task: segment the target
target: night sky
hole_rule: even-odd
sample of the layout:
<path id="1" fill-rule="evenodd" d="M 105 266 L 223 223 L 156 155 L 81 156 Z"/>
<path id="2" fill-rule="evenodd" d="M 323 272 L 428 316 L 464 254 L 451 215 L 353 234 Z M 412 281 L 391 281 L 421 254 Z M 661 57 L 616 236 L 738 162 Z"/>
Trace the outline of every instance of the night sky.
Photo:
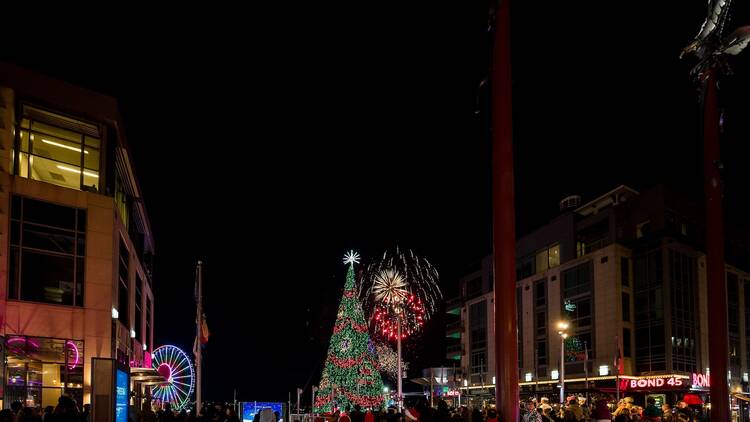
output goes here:
<path id="1" fill-rule="evenodd" d="M 230 401 L 235 387 L 240 400 L 286 400 L 288 392 L 317 383 L 346 273 L 340 260 L 347 249 L 355 249 L 368 259 L 397 244 L 429 258 L 439 269 L 445 296 L 452 297 L 466 268 L 490 251 L 490 154 L 486 91 L 478 88 L 488 71 L 487 5 L 484 1 L 355 3 L 339 1 L 273 4 L 251 2 L 242 10 L 154 10 L 136 20 L 106 19 L 77 33 L 68 22 L 51 43 L 37 44 L 20 37 L 0 58 L 119 98 L 132 151 L 156 238 L 155 311 L 156 344 L 174 344 L 190 350 L 194 333 L 193 281 L 196 259 L 205 260 L 205 307 L 211 338 L 205 351 L 204 398 Z M 560 198 L 577 193 L 587 200 L 623 183 L 642 190 L 663 181 L 700 194 L 702 161 L 697 93 L 688 73 L 692 62 L 678 60 L 679 52 L 698 31 L 706 10 L 704 0 L 648 2 L 513 2 L 514 129 L 518 234 L 523 234 L 555 216 Z M 742 196 L 748 172 L 750 50 L 733 63 L 736 75 L 724 81 L 727 207 L 732 215 L 748 216 Z M 445 360 L 442 317 L 437 317 L 411 352 L 415 366 L 441 365 Z M 750 13 L 738 9 L 729 27 L 750 23 Z M 747 233 L 747 222 L 732 219 L 732 230 Z"/>

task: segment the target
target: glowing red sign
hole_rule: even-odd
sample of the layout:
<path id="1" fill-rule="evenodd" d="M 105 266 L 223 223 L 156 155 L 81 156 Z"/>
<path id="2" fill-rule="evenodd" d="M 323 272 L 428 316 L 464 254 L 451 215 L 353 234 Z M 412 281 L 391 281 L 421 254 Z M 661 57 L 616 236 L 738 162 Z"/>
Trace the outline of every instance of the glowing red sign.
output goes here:
<path id="1" fill-rule="evenodd" d="M 450 390 L 445 394 L 448 396 L 458 396 L 460 395 L 460 391 L 456 390 Z"/>
<path id="2" fill-rule="evenodd" d="M 673 377 L 657 377 L 646 379 L 629 379 L 623 380 L 621 387 L 625 390 L 646 390 L 669 389 L 679 389 L 686 385 L 686 381 L 685 379 L 672 376 Z"/>
<path id="3" fill-rule="evenodd" d="M 709 388 L 710 386 L 710 379 L 709 375 L 705 374 L 692 373 L 692 386 L 695 388 Z"/>

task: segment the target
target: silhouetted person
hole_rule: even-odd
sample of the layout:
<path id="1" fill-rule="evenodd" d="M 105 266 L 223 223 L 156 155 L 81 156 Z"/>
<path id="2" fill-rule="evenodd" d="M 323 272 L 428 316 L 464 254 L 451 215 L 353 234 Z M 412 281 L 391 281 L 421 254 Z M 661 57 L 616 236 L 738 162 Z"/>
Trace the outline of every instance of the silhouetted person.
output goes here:
<path id="1" fill-rule="evenodd" d="M 165 405 L 164 412 L 162 416 L 161 422 L 176 422 L 176 418 L 173 411 L 170 403 L 166 403 Z"/>

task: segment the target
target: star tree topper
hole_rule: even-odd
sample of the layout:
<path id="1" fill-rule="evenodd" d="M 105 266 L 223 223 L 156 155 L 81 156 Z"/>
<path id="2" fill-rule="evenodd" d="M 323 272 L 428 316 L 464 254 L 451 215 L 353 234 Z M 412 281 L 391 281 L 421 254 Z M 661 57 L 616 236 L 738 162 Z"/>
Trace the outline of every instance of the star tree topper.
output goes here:
<path id="1" fill-rule="evenodd" d="M 360 261 L 360 255 L 352 250 L 351 250 L 345 254 L 343 261 L 345 265 L 348 264 L 352 264 L 357 263 L 357 265 Z"/>

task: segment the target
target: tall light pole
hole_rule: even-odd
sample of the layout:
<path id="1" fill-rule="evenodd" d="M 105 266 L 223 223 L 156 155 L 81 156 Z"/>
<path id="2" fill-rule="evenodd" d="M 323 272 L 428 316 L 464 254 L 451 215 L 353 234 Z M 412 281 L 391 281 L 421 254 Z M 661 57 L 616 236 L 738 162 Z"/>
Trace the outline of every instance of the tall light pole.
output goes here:
<path id="1" fill-rule="evenodd" d="M 565 347 L 565 340 L 568 336 L 566 331 L 570 325 L 566 322 L 562 321 L 557 324 L 558 332 L 561 338 L 560 359 L 560 402 L 563 406 L 565 404 L 564 399 L 565 365 L 564 355 Z"/>

